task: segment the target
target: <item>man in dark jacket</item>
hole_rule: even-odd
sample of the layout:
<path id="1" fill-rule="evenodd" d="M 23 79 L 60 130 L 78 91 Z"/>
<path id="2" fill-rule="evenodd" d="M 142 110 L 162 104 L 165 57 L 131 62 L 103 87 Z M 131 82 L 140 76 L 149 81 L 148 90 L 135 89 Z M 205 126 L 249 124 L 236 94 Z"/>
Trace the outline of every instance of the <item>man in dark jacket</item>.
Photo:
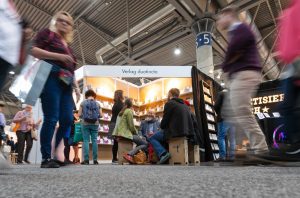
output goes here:
<path id="1" fill-rule="evenodd" d="M 230 102 L 232 112 L 233 112 L 229 118 L 232 122 L 237 123 L 245 132 L 250 142 L 250 147 L 254 152 L 254 154 L 263 154 L 268 152 L 268 148 L 265 137 L 253 115 L 250 102 L 251 98 L 256 92 L 262 78 L 261 73 L 262 68 L 260 63 L 258 51 L 256 45 L 256 41 L 255 36 L 248 25 L 240 22 L 238 16 L 238 10 L 234 7 L 228 7 L 223 9 L 218 17 L 217 23 L 220 29 L 227 30 L 229 35 L 229 41 L 227 50 L 222 68 L 224 72 L 228 77 L 229 87 L 229 94 L 227 98 Z"/>
<path id="2" fill-rule="evenodd" d="M 186 136 L 187 137 L 194 136 L 194 130 L 193 123 L 191 115 L 189 108 L 185 105 L 183 100 L 179 98 L 180 92 L 177 88 L 174 88 L 169 91 L 168 96 L 168 101 L 164 107 L 164 112 L 160 127 L 164 132 L 159 132 L 153 135 L 149 140 L 153 147 L 156 153 L 160 160 L 159 164 L 165 163 L 171 156 L 161 144 L 168 139 L 174 137 L 182 137 Z"/>

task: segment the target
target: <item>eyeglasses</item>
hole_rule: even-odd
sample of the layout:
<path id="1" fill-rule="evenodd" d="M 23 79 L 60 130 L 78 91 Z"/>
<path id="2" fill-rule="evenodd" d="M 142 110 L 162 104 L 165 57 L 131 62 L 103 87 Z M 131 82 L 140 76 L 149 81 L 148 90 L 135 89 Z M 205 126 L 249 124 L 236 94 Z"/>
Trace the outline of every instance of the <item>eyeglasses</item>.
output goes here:
<path id="1" fill-rule="evenodd" d="M 56 21 L 60 23 L 65 23 L 69 26 L 73 26 L 74 25 L 70 22 L 61 18 L 57 18 Z"/>

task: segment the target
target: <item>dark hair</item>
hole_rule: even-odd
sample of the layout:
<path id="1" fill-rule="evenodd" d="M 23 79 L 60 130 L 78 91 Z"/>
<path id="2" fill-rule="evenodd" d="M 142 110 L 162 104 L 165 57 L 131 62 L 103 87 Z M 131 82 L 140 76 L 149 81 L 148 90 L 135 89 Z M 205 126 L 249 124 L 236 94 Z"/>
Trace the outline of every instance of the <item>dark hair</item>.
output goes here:
<path id="1" fill-rule="evenodd" d="M 0 104 L 0 107 L 4 107 L 5 105 L 4 104 Z"/>
<path id="2" fill-rule="evenodd" d="M 78 110 L 74 110 L 73 113 L 73 114 L 78 113 Z"/>
<path id="3" fill-rule="evenodd" d="M 116 90 L 114 93 L 114 102 L 123 102 L 124 98 L 123 95 L 123 90 Z"/>
<path id="4" fill-rule="evenodd" d="M 238 12 L 239 14 L 238 10 L 238 7 L 234 6 L 229 6 L 225 8 L 220 11 L 220 14 L 231 14 L 232 15 L 236 18 L 238 18 Z"/>
<path id="5" fill-rule="evenodd" d="M 86 91 L 85 94 L 85 95 L 86 100 L 89 96 L 90 97 L 96 98 L 96 93 L 91 89 L 90 89 Z"/>
<path id="6" fill-rule="evenodd" d="M 22 29 L 28 28 L 32 27 L 31 26 L 28 20 L 26 19 L 22 19 L 20 23 L 20 24 L 22 27 Z"/>
<path id="7" fill-rule="evenodd" d="M 126 99 L 124 103 L 124 107 L 122 109 L 119 114 L 119 116 L 122 116 L 126 109 L 131 108 L 133 105 L 132 99 L 131 98 L 127 98 L 129 99 Z"/>
<path id="8" fill-rule="evenodd" d="M 176 88 L 173 88 L 169 90 L 169 93 L 173 96 L 171 97 L 178 98 L 180 94 L 180 90 Z"/>

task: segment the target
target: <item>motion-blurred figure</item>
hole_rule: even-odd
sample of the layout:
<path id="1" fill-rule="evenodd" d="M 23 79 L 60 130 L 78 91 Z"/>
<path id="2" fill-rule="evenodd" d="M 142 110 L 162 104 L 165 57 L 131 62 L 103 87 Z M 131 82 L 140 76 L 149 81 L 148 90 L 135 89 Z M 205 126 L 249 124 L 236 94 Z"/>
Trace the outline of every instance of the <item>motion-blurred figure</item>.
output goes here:
<path id="1" fill-rule="evenodd" d="M 0 0 L 0 57 L 0 90 L 1 90 L 6 79 L 8 73 L 11 68 L 19 63 L 19 59 L 21 43 L 22 33 L 22 28 L 20 24 L 21 20 L 15 8 L 14 4 L 12 0 Z"/>
<path id="2" fill-rule="evenodd" d="M 236 122 L 245 132 L 250 142 L 250 147 L 254 154 L 263 154 L 268 152 L 268 148 L 265 137 L 252 113 L 250 99 L 256 92 L 261 80 L 261 73 L 262 67 L 260 63 L 258 51 L 256 45 L 256 41 L 255 36 L 249 27 L 245 24 L 239 21 L 237 8 L 233 7 L 227 7 L 218 15 L 217 24 L 221 29 L 228 31 L 229 37 L 229 42 L 224 62 L 222 68 L 228 77 L 229 86 L 229 93 L 227 99 L 229 102 L 232 113 L 229 117 L 230 122 Z"/>
<path id="3" fill-rule="evenodd" d="M 300 100 L 300 55 L 300 23 L 299 19 L 300 15 L 299 11 L 300 9 L 300 0 L 292 0 L 289 8 L 284 11 L 280 17 L 279 32 L 278 48 L 279 56 L 284 63 L 288 64 L 285 73 L 285 79 L 281 81 L 284 90 L 285 98 L 283 103 L 281 107 L 281 114 L 283 115 L 285 127 L 287 131 L 287 139 L 290 144 L 285 147 L 280 148 L 285 157 L 296 159 L 300 159 Z"/>

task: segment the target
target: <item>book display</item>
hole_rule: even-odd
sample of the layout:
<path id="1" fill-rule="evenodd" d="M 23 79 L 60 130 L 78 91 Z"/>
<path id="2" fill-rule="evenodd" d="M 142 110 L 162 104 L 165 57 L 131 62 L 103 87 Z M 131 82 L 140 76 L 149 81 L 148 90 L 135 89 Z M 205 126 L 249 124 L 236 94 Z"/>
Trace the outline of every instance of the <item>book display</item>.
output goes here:
<path id="1" fill-rule="evenodd" d="M 108 136 L 109 126 L 112 114 L 113 101 L 113 97 L 115 90 L 123 90 L 124 96 L 133 99 L 134 124 L 137 129 L 139 129 L 141 123 L 147 116 L 149 110 L 154 110 L 158 119 L 161 120 L 163 115 L 164 106 L 167 101 L 167 97 L 168 91 L 172 88 L 178 88 L 181 93 L 180 98 L 189 101 L 193 110 L 193 101 L 192 80 L 190 76 L 190 67 L 183 67 L 189 70 L 184 76 L 178 76 L 164 78 L 163 75 L 159 78 L 146 84 L 138 85 L 134 84 L 115 76 L 116 74 L 111 73 L 108 77 L 102 67 L 98 69 L 101 74 L 95 76 L 98 70 L 94 72 L 90 69 L 83 67 L 87 71 L 85 72 L 90 74 L 78 80 L 82 86 L 83 90 L 93 89 L 97 94 L 96 100 L 98 101 L 102 110 L 102 118 L 100 119 L 100 123 L 98 131 L 98 136 L 97 140 L 99 151 L 98 150 L 100 160 L 111 160 L 112 156 L 112 151 L 113 140 L 109 139 Z M 127 71 L 131 70 L 139 67 L 132 67 Z M 107 68 L 107 72 L 111 72 L 111 68 Z M 117 67 L 121 69 L 125 67 Z M 95 70 L 95 67 L 91 68 Z M 143 77 L 142 75 L 137 77 Z"/>

